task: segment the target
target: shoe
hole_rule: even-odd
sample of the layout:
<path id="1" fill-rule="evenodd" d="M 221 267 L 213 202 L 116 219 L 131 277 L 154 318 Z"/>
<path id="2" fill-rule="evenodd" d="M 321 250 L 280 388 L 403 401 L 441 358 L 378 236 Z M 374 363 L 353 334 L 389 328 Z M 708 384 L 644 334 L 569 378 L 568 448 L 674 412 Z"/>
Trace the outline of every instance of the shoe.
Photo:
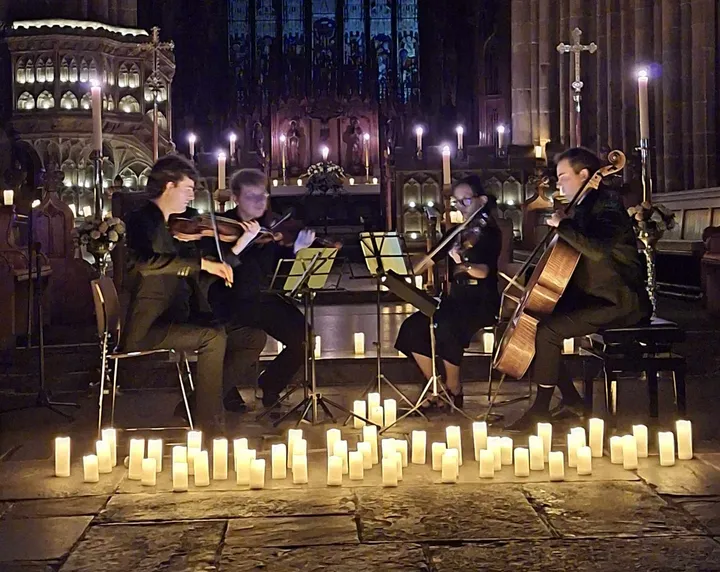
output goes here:
<path id="1" fill-rule="evenodd" d="M 550 412 L 553 421 L 557 421 L 569 419 L 582 420 L 586 417 L 584 404 L 581 402 L 573 404 L 567 404 L 562 401 L 554 408 Z"/>
<path id="2" fill-rule="evenodd" d="M 455 407 L 459 409 L 463 409 L 464 403 L 464 394 L 462 388 L 458 394 L 454 393 L 445 386 L 445 390 L 448 396 L 452 401 Z"/>
<path id="3" fill-rule="evenodd" d="M 234 387 L 223 397 L 223 405 L 226 411 L 238 413 L 242 413 L 247 411 L 248 407 L 247 403 L 244 400 L 238 389 Z"/>
<path id="4" fill-rule="evenodd" d="M 549 412 L 541 412 L 528 409 L 521 417 L 514 422 L 504 427 L 504 430 L 509 432 L 526 433 L 537 430 L 537 423 L 544 422 L 550 422 L 552 418 Z"/>
<path id="5" fill-rule="evenodd" d="M 280 397 L 280 392 L 272 392 L 268 390 L 263 390 L 262 404 L 265 408 L 269 408 L 276 404 Z"/>

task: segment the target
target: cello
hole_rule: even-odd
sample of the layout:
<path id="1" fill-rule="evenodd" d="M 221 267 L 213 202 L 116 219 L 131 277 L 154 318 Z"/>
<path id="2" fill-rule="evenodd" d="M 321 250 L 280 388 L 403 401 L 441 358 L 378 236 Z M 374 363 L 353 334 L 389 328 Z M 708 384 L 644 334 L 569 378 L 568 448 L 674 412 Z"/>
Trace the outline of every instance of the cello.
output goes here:
<path id="1" fill-rule="evenodd" d="M 518 379 L 522 378 L 528 370 L 535 355 L 535 339 L 539 322 L 552 313 L 568 285 L 582 254 L 557 236 L 554 227 L 546 235 L 508 285 L 520 288 L 517 280 L 527 269 L 541 248 L 547 243 L 547 248 L 539 260 L 520 298 L 516 300 L 517 307 L 501 339 L 494 357 L 493 368 L 503 374 Z M 620 151 L 615 150 L 608 154 L 609 165 L 603 167 L 593 174 L 583 187 L 563 209 L 567 215 L 593 190 L 597 190 L 604 177 L 611 176 L 624 168 L 626 160 L 625 155 Z"/>

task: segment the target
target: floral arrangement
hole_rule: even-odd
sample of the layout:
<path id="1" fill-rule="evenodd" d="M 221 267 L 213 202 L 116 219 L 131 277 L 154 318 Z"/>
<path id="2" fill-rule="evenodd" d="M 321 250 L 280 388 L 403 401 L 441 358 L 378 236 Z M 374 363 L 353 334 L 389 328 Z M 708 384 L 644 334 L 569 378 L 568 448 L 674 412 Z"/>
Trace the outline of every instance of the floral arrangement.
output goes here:
<path id="1" fill-rule="evenodd" d="M 91 252 L 111 251 L 124 237 L 126 232 L 126 227 L 122 220 L 116 217 L 107 216 L 103 220 L 86 218 L 84 222 L 74 229 L 72 234 L 74 242 L 76 246 L 85 246 Z"/>
<path id="2" fill-rule="evenodd" d="M 307 180 L 306 184 L 309 194 L 318 193 L 336 193 L 343 189 L 343 183 L 347 176 L 343 168 L 335 163 L 329 162 L 322 162 L 311 165 L 308 169 L 303 178 Z"/>
<path id="3" fill-rule="evenodd" d="M 653 204 L 649 201 L 645 201 L 640 204 L 628 209 L 628 214 L 632 218 L 636 231 L 640 233 L 644 232 L 659 239 L 663 235 L 666 230 L 671 230 L 676 226 L 675 215 L 668 208 L 660 204 Z"/>

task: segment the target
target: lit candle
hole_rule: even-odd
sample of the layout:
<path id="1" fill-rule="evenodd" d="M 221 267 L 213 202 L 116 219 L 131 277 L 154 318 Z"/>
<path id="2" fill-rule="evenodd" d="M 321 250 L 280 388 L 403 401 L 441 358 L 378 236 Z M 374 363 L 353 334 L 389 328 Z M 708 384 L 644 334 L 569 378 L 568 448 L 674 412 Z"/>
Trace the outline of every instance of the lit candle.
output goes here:
<path id="1" fill-rule="evenodd" d="M 155 459 L 156 465 L 156 470 L 158 473 L 162 471 L 163 447 L 162 439 L 148 439 L 148 447 L 147 458 Z"/>
<path id="2" fill-rule="evenodd" d="M 142 473 L 142 461 L 144 457 L 145 449 L 145 439 L 131 439 L 130 442 L 129 456 L 128 479 L 133 480 L 140 480 Z"/>
<path id="3" fill-rule="evenodd" d="M 573 354 L 574 352 L 574 338 L 563 339 L 563 354 Z"/>
<path id="4" fill-rule="evenodd" d="M 623 464 L 623 442 L 621 436 L 613 436 L 610 440 L 610 444 L 611 464 Z"/>
<path id="5" fill-rule="evenodd" d="M 549 452 L 549 475 L 550 481 L 560 481 L 564 480 L 564 456 L 562 452 L 558 451 L 554 452 Z"/>
<path id="6" fill-rule="evenodd" d="M 678 420 L 676 423 L 677 445 L 677 458 L 680 460 L 689 460 L 693 458 L 692 431 L 691 422 L 686 420 Z"/>
<path id="7" fill-rule="evenodd" d="M 114 468 L 117 464 L 117 435 L 116 430 L 111 428 L 101 430 L 101 437 L 103 441 L 107 443 L 110 451 L 112 465 Z"/>
<path id="8" fill-rule="evenodd" d="M 648 96 L 648 86 L 649 78 L 647 70 L 643 69 L 638 72 L 637 81 L 638 79 L 638 85 L 639 118 L 640 134 L 640 139 L 649 139 L 649 119 Z"/>
<path id="9" fill-rule="evenodd" d="M 236 484 L 241 485 L 250 485 L 250 462 L 256 458 L 256 451 L 248 449 L 246 450 L 240 450 L 235 463 L 236 469 Z"/>
<path id="10" fill-rule="evenodd" d="M 341 458 L 336 456 L 331 456 L 328 458 L 327 481 L 327 486 L 342 486 L 343 462 Z"/>
<path id="11" fill-rule="evenodd" d="M 374 424 L 381 427 L 383 426 L 383 406 L 378 406 L 371 409 L 370 416 L 369 420 Z"/>
<path id="12" fill-rule="evenodd" d="M 580 427 L 571 428 L 571 434 L 574 434 L 578 436 L 578 447 L 587 446 L 586 437 L 586 433 L 584 428 Z"/>
<path id="13" fill-rule="evenodd" d="M 96 453 L 98 460 L 98 465 L 99 473 L 106 474 L 112 472 L 112 461 L 109 446 L 107 442 L 101 440 L 96 442 Z"/>
<path id="14" fill-rule="evenodd" d="M 234 157 L 235 153 L 235 148 L 237 137 L 235 133 L 231 133 L 229 136 L 230 148 L 230 154 L 231 158 Z"/>
<path id="15" fill-rule="evenodd" d="M 102 119 L 101 115 L 102 111 L 102 105 L 101 86 L 91 86 L 91 93 L 92 115 L 92 149 L 96 151 L 102 151 Z"/>
<path id="16" fill-rule="evenodd" d="M 221 152 L 217 154 L 218 168 L 218 182 L 217 186 L 218 190 L 222 190 L 226 188 L 226 183 L 225 185 L 226 177 L 226 154 Z"/>
<path id="17" fill-rule="evenodd" d="M 659 432 L 658 435 L 659 460 L 661 466 L 672 466 L 675 464 L 674 433 L 667 431 L 669 432 Z"/>
<path id="18" fill-rule="evenodd" d="M 327 161 L 329 154 L 329 149 L 327 146 L 323 146 L 321 149 L 321 153 L 323 160 L 323 161 Z"/>
<path id="19" fill-rule="evenodd" d="M 294 453 L 294 449 L 295 443 L 303 438 L 303 433 L 302 429 L 290 429 L 288 432 L 288 444 L 287 448 L 288 458 L 288 463 L 287 467 L 292 469 L 292 464 Z"/>
<path id="20" fill-rule="evenodd" d="M 12 190 L 4 190 L 3 193 L 3 201 L 5 206 L 9 206 L 13 205 L 14 199 L 14 191 Z"/>
<path id="21" fill-rule="evenodd" d="M 187 448 L 184 446 L 174 446 L 172 450 L 172 463 L 173 465 L 177 463 L 183 463 L 187 464 Z"/>
<path id="22" fill-rule="evenodd" d="M 355 179 L 352 177 L 351 177 L 348 179 L 349 185 L 353 186 L 355 183 Z"/>
<path id="23" fill-rule="evenodd" d="M 362 428 L 363 441 L 369 444 L 371 448 L 372 463 L 377 465 L 379 461 L 378 440 L 377 431 L 377 427 L 373 425 L 367 425 Z"/>
<path id="24" fill-rule="evenodd" d="M 457 146 L 458 150 L 462 150 L 464 147 L 464 143 L 463 139 L 464 134 L 464 130 L 463 126 L 457 126 L 456 128 L 457 140 Z"/>
<path id="25" fill-rule="evenodd" d="M 543 147 L 540 145 L 535 145 L 535 158 L 538 159 L 542 159 L 543 153 Z"/>
<path id="26" fill-rule="evenodd" d="M 494 471 L 500 471 L 502 467 L 502 445 L 500 437 L 492 436 L 494 437 L 488 437 L 488 449 L 492 451 L 494 456 Z"/>
<path id="27" fill-rule="evenodd" d="M 365 336 L 363 332 L 355 332 L 354 335 L 354 351 L 355 355 L 363 355 L 365 352 Z"/>
<path id="28" fill-rule="evenodd" d="M 591 448 L 587 446 L 582 446 L 577 451 L 577 474 L 583 476 L 592 474 L 592 452 Z"/>
<path id="29" fill-rule="evenodd" d="M 189 449 L 193 448 L 194 449 L 202 449 L 202 431 L 188 431 L 187 436 L 187 448 Z"/>
<path id="30" fill-rule="evenodd" d="M 307 456 L 307 441 L 304 439 L 299 439 L 295 441 L 293 452 L 293 456 Z"/>
<path id="31" fill-rule="evenodd" d="M 382 458 L 394 458 L 395 451 L 397 451 L 394 438 L 386 438 L 381 440 L 381 444 Z"/>
<path id="32" fill-rule="evenodd" d="M 384 425 L 388 427 L 396 423 L 397 417 L 397 403 L 395 399 L 385 399 L 384 402 L 383 413 L 384 411 Z"/>
<path id="33" fill-rule="evenodd" d="M 543 438 L 532 434 L 529 439 L 530 469 L 534 471 L 539 470 L 544 470 L 544 451 Z"/>
<path id="34" fill-rule="evenodd" d="M 423 287 L 423 277 L 422 275 L 418 275 L 414 277 L 415 281 L 415 287 L 419 289 L 422 289 Z"/>
<path id="35" fill-rule="evenodd" d="M 443 453 L 441 461 L 441 483 L 456 483 L 458 479 L 458 466 L 459 458 L 457 449 L 446 449 Z"/>
<path id="36" fill-rule="evenodd" d="M 372 182 L 373 185 L 377 185 L 379 181 L 377 177 L 373 177 Z"/>
<path id="37" fill-rule="evenodd" d="M 381 400 L 380 393 L 368 393 L 367 397 L 368 407 L 368 411 L 372 411 L 373 408 L 380 406 Z"/>
<path id="38" fill-rule="evenodd" d="M 173 463 L 172 472 L 173 492 L 184 492 L 188 490 L 189 483 L 188 472 L 188 467 L 187 463 Z"/>
<path id="39" fill-rule="evenodd" d="M 265 466 L 266 464 L 265 459 L 256 459 L 251 461 L 250 468 L 250 489 L 254 490 L 263 489 L 265 486 Z"/>
<path id="40" fill-rule="evenodd" d="M 369 169 L 370 162 L 369 161 L 369 148 L 370 134 L 366 132 L 363 136 L 364 146 L 365 160 L 365 164 L 366 170 Z"/>
<path id="41" fill-rule="evenodd" d="M 362 441 L 357 444 L 357 449 L 363 456 L 363 469 L 368 470 L 372 469 L 373 463 L 372 448 L 369 442 Z"/>
<path id="42" fill-rule="evenodd" d="M 422 152 L 423 138 L 424 129 L 420 126 L 419 125 L 415 130 L 416 136 L 416 145 L 417 151 L 418 153 Z"/>
<path id="43" fill-rule="evenodd" d="M 627 470 L 633 470 L 638 468 L 638 458 L 636 441 L 633 435 L 626 435 L 622 437 L 623 459 L 623 468 Z"/>
<path id="44" fill-rule="evenodd" d="M 84 206 L 82 210 L 83 214 L 84 217 L 88 217 L 92 216 L 92 208 L 89 206 Z"/>
<path id="45" fill-rule="evenodd" d="M 432 462 L 432 471 L 441 471 L 442 467 L 442 456 L 445 451 L 447 447 L 445 443 L 440 443 L 436 442 L 431 444 Z"/>
<path id="46" fill-rule="evenodd" d="M 538 436 L 542 437 L 543 445 L 543 452 L 545 461 L 549 460 L 549 453 L 551 449 L 552 445 L 552 425 L 549 423 L 538 423 L 537 427 L 538 431 Z"/>
<path id="47" fill-rule="evenodd" d="M 633 425 L 632 428 L 633 435 L 636 441 L 637 451 L 638 458 L 648 458 L 648 427 L 642 424 L 638 425 Z"/>
<path id="48" fill-rule="evenodd" d="M 577 466 L 577 452 L 579 448 L 583 446 L 580 436 L 576 433 L 571 432 L 567 436 L 568 463 L 568 467 L 572 468 Z"/>
<path id="49" fill-rule="evenodd" d="M 285 479 L 287 475 L 286 459 L 287 455 L 286 445 L 282 443 L 280 444 L 273 444 L 271 447 L 271 479 Z"/>
<path id="50" fill-rule="evenodd" d="M 279 182 L 278 179 L 273 179 L 272 181 L 273 187 L 277 187 L 279 186 Z"/>
<path id="51" fill-rule="evenodd" d="M 404 439 L 399 439 L 395 440 L 395 447 L 397 452 L 401 454 L 402 460 L 402 466 L 407 468 L 408 464 L 408 442 Z"/>
<path id="52" fill-rule="evenodd" d="M 497 141 L 498 147 L 498 149 L 502 149 L 504 146 L 504 140 L 505 128 L 503 125 L 499 125 L 497 128 L 498 137 Z"/>
<path id="53" fill-rule="evenodd" d="M 308 484 L 308 474 L 307 457 L 304 453 L 303 455 L 294 455 L 292 463 L 293 463 L 292 473 L 293 475 L 293 484 Z"/>
<path id="54" fill-rule="evenodd" d="M 593 457 L 603 457 L 604 441 L 604 419 L 592 418 L 589 421 L 589 445 L 591 448 Z"/>
<path id="55" fill-rule="evenodd" d="M 479 461 L 480 457 L 480 451 L 487 448 L 487 422 L 473 422 L 472 427 L 473 433 L 474 455 L 474 460 Z"/>
<path id="56" fill-rule="evenodd" d="M 188 137 L 189 149 L 189 155 L 190 159 L 193 159 L 195 154 L 195 144 L 197 139 L 195 135 L 191 133 Z"/>
<path id="57" fill-rule="evenodd" d="M 335 442 L 333 450 L 333 456 L 339 457 L 342 461 L 342 473 L 347 475 L 349 471 L 348 454 L 348 442 L 345 440 L 340 440 Z"/>
<path id="58" fill-rule="evenodd" d="M 285 134 L 281 134 L 279 139 L 281 146 L 281 166 L 283 174 L 283 178 L 285 177 L 286 161 L 286 143 L 287 139 Z"/>
<path id="59" fill-rule="evenodd" d="M 382 483 L 384 487 L 397 487 L 398 483 L 397 472 L 397 463 L 395 458 L 383 458 L 381 467 L 382 469 Z"/>
<path id="60" fill-rule="evenodd" d="M 353 411 L 354 415 L 364 418 L 367 418 L 366 402 L 363 400 L 356 400 L 353 404 Z M 361 428 L 365 426 L 365 421 L 354 416 L 353 428 L 357 429 Z"/>
<path id="61" fill-rule="evenodd" d="M 317 335 L 315 336 L 314 353 L 314 357 L 316 358 L 320 358 L 321 356 L 321 336 Z"/>
<path id="62" fill-rule="evenodd" d="M 501 461 L 502 465 L 513 465 L 513 439 L 509 437 L 501 437 L 500 441 L 501 449 Z"/>
<path id="63" fill-rule="evenodd" d="M 89 483 L 95 483 L 99 481 L 99 474 L 98 459 L 97 455 L 87 455 L 83 457 L 83 468 L 84 482 Z"/>
<path id="64" fill-rule="evenodd" d="M 413 464 L 419 464 L 424 465 L 426 462 L 426 456 L 427 434 L 425 430 L 413 430 L 411 435 L 412 443 L 412 453 L 411 460 Z"/>
<path id="65" fill-rule="evenodd" d="M 333 456 L 335 443 L 342 439 L 342 435 L 341 430 L 336 428 L 331 428 L 326 433 L 326 448 L 328 457 Z"/>
<path id="66" fill-rule="evenodd" d="M 402 457 L 401 453 L 396 451 L 395 454 L 394 454 L 397 466 L 397 475 L 398 481 L 402 481 L 403 479 L 403 472 Z"/>
<path id="67" fill-rule="evenodd" d="M 364 453 L 360 451 L 354 451 L 349 453 L 349 476 L 350 480 L 364 480 Z"/>
<path id="68" fill-rule="evenodd" d="M 195 464 L 194 463 L 196 455 L 202 450 L 194 447 L 188 447 L 187 452 L 187 456 L 188 472 L 191 476 L 195 474 L 194 469 Z"/>
<path id="69" fill-rule="evenodd" d="M 458 462 L 459 466 L 462 466 L 463 462 L 461 435 L 460 426 L 448 426 L 446 429 L 446 437 L 447 449 L 456 449 L 458 456 Z"/>
<path id="70" fill-rule="evenodd" d="M 486 332 L 482 334 L 483 352 L 490 355 L 493 354 L 494 348 L 494 334 L 490 332 Z"/>
<path id="71" fill-rule="evenodd" d="M 209 466 L 208 451 L 200 451 L 195 455 L 194 462 L 194 482 L 195 486 L 202 487 L 209 486 L 210 482 Z"/>
<path id="72" fill-rule="evenodd" d="M 442 148 L 442 165 L 443 185 L 451 185 L 451 178 L 450 155 L 450 149 L 447 145 Z"/>
<path id="73" fill-rule="evenodd" d="M 529 451 L 527 448 L 519 447 L 514 449 L 514 475 L 517 477 L 528 477 L 530 474 L 530 462 Z"/>
<path id="74" fill-rule="evenodd" d="M 495 464 L 494 455 L 493 450 L 483 449 L 479 451 L 479 478 L 493 478 L 495 470 L 494 468 Z"/>
<path id="75" fill-rule="evenodd" d="M 141 486 L 156 486 L 157 465 L 155 457 L 143 459 L 142 463 Z"/>
<path id="76" fill-rule="evenodd" d="M 297 181 L 297 186 L 302 186 L 303 184 L 303 182 L 301 178 L 298 178 Z"/>
<path id="77" fill-rule="evenodd" d="M 239 457 L 240 451 L 244 450 L 248 450 L 248 438 L 238 438 L 233 440 L 233 457 L 234 467 L 237 471 L 237 460 Z"/>
<path id="78" fill-rule="evenodd" d="M 228 477 L 228 441 L 224 438 L 213 439 L 213 480 L 226 480 Z"/>

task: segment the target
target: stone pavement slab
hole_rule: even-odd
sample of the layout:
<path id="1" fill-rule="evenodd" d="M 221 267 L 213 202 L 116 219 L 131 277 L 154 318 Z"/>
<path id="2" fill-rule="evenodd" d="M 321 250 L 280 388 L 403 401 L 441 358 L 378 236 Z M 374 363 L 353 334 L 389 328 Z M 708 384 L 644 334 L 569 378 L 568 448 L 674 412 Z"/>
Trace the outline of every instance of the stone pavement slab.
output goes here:
<path id="1" fill-rule="evenodd" d="M 203 523 L 165 523 L 161 525 L 123 525 L 95 526 L 91 528 L 61 568 L 63 572 L 77 571 L 88 572 L 128 572 L 155 572 L 159 570 L 166 572 L 182 572 L 194 570 L 216 570 L 217 551 L 221 543 L 225 526 L 225 522 L 205 522 Z"/>
<path id="2" fill-rule="evenodd" d="M 57 499 L 42 499 L 14 502 L 3 518 L 38 518 L 58 516 L 79 516 L 86 515 L 93 516 L 99 513 L 108 501 L 109 496 L 89 496 L 85 497 L 76 497 Z"/>
<path id="3" fill-rule="evenodd" d="M 389 543 L 380 545 L 353 545 L 306 547 L 288 550 L 265 548 L 242 548 L 235 546 L 225 546 L 222 552 L 219 570 L 223 572 L 249 572 L 253 571 L 274 572 L 358 572 L 362 571 L 373 572 L 426 572 L 430 570 L 422 548 L 416 544 L 406 544 Z"/>
<path id="4" fill-rule="evenodd" d="M 383 542 L 406 541 L 410 542 L 480 540 L 512 538 L 534 538 L 551 537 L 550 533 L 526 499 L 520 487 L 509 485 L 489 485 L 481 487 L 458 485 L 388 489 L 357 489 L 361 541 L 366 542 Z"/>
<path id="5" fill-rule="evenodd" d="M 438 572 L 453 572 L 468 571 L 499 572 L 519 570 L 526 572 L 595 572 L 599 571 L 618 572 L 636 571 L 649 572 L 682 572 L 720 570 L 720 544 L 704 537 L 666 538 L 657 537 L 638 539 L 554 540 L 543 542 L 513 542 L 431 548 L 433 565 Z"/>
<path id="6" fill-rule="evenodd" d="M 343 516 L 314 516 L 230 519 L 224 545 L 249 548 L 258 547 L 284 547 L 341 544 L 355 544 L 359 543 L 356 523 L 353 515 Z"/>
<path id="7" fill-rule="evenodd" d="M 0 522 L 0 562 L 56 560 L 61 558 L 67 554 L 88 526 L 93 517 L 80 516 L 78 517 L 57 517 L 37 519 L 4 520 Z"/>
<path id="8" fill-rule="evenodd" d="M 640 460 L 639 468 L 637 472 L 639 476 L 655 488 L 659 494 L 671 495 L 692 496 L 720 495 L 720 470 L 698 459 L 686 461 L 676 461 L 676 465 L 669 467 L 660 467 L 657 456 Z"/>
<path id="9" fill-rule="evenodd" d="M 16 562 L 14 563 L 0 563 L 0 572 L 55 572 L 60 564 L 52 562 Z"/>
<path id="10" fill-rule="evenodd" d="M 278 492 L 270 490 L 225 492 L 221 494 L 212 492 L 206 493 L 195 492 L 122 495 L 114 495 L 99 516 L 101 522 L 151 521 L 172 520 L 200 520 L 224 518 L 287 516 L 346 515 L 356 512 L 351 491 L 308 489 Z"/>
<path id="11" fill-rule="evenodd" d="M 715 498 L 707 500 L 691 500 L 680 504 L 681 508 L 686 511 L 699 521 L 713 536 L 720 536 L 720 499 Z"/>
<path id="12" fill-rule="evenodd" d="M 523 488 L 536 509 L 544 514 L 548 522 L 559 535 L 567 537 L 586 537 L 627 535 L 632 536 L 704 534 L 704 532 L 695 521 L 680 509 L 667 503 L 653 492 L 646 484 L 613 482 L 609 483 L 555 483 L 544 485 L 529 484 Z"/>

